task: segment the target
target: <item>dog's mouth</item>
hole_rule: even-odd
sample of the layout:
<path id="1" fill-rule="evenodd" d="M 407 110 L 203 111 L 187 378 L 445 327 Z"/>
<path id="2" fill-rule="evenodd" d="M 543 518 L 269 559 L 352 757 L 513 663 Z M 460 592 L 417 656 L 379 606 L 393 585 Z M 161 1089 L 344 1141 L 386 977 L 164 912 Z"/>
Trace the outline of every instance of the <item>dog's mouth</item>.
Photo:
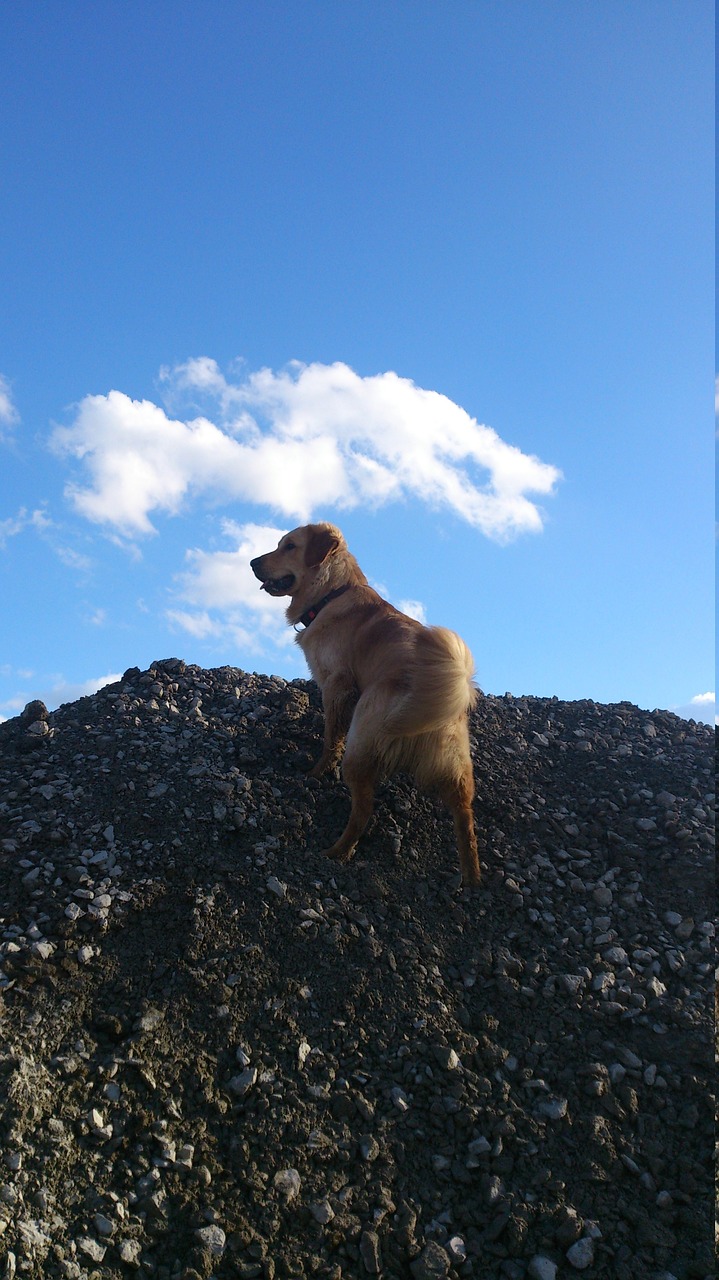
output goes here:
<path id="1" fill-rule="evenodd" d="M 290 592 L 296 577 L 292 574 L 288 574 L 280 578 L 269 578 L 263 581 L 261 585 L 261 589 L 266 591 L 273 596 L 279 596 L 287 594 Z"/>

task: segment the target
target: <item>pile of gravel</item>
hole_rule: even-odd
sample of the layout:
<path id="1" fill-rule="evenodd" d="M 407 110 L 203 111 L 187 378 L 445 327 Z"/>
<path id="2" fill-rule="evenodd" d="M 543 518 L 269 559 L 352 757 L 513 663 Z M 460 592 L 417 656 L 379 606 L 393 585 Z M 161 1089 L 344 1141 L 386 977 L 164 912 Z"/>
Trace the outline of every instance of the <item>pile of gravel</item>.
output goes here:
<path id="1" fill-rule="evenodd" d="M 708 727 L 622 704 L 482 697 L 472 720 L 484 886 L 472 893 L 460 888 L 450 817 L 400 776 L 383 787 L 371 828 L 347 868 L 321 856 L 343 827 L 349 800 L 338 778 L 309 781 L 303 773 L 319 751 L 322 722 L 317 687 L 224 668 L 208 672 L 171 658 L 49 715 L 40 702 L 0 727 L 0 978 L 4 1007 L 0 1073 L 0 1275 L 6 1277 L 286 1278 L 449 1280 L 471 1276 L 540 1280 L 575 1276 L 665 1280 L 712 1275 L 713 735 Z"/>

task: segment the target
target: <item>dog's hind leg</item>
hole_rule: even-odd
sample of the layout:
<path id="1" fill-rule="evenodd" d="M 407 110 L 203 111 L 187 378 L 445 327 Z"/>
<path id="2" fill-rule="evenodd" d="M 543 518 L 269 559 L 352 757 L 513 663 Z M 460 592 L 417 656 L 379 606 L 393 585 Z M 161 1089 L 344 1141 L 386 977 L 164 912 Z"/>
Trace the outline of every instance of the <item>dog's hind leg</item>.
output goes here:
<path id="1" fill-rule="evenodd" d="M 461 876 L 464 885 L 468 887 L 477 886 L 481 879 L 481 874 L 472 806 L 474 795 L 474 781 L 471 761 L 467 761 L 463 771 L 459 776 L 446 780 L 440 785 L 439 794 L 452 813 L 458 848 Z"/>

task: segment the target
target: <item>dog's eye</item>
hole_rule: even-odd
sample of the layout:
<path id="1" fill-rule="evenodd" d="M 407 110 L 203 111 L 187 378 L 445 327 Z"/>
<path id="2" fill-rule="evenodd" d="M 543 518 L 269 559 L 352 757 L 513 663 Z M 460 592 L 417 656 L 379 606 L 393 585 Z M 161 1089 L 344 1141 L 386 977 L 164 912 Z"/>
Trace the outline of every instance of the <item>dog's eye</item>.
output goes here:
<path id="1" fill-rule="evenodd" d="M 286 542 L 283 549 L 287 551 L 291 551 L 295 549 L 295 544 L 292 542 Z"/>

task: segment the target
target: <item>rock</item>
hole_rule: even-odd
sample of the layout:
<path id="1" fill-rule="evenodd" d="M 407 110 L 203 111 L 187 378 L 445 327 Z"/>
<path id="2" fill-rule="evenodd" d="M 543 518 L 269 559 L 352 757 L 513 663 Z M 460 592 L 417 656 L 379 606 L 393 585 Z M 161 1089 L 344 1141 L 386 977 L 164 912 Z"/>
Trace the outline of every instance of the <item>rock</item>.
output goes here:
<path id="1" fill-rule="evenodd" d="M 556 1280 L 557 1272 L 557 1264 L 547 1257 L 543 1255 L 535 1255 L 530 1261 L 528 1269 L 528 1275 L 531 1280 Z"/>
<path id="2" fill-rule="evenodd" d="M 301 1179 L 298 1171 L 294 1168 L 289 1168 L 276 1172 L 273 1179 L 273 1185 L 280 1195 L 289 1203 L 298 1197 L 301 1187 Z"/>
<path id="3" fill-rule="evenodd" d="M 57 711 L 0 723 L 0 852 L 5 859 L 0 931 L 1 1045 L 0 1238 L 19 1275 L 54 1270 L 66 1280 L 118 1270 L 165 1276 L 182 1257 L 183 1280 L 203 1280 L 228 1267 L 246 1280 L 315 1275 L 496 1275 L 499 1280 L 555 1280 L 596 1249 L 586 1275 L 611 1265 L 619 1277 L 710 1274 L 713 984 L 712 924 L 704 919 L 713 888 L 713 730 L 660 712 L 649 715 L 629 705 L 481 696 L 470 720 L 484 884 L 469 895 L 459 886 L 451 822 L 401 774 L 381 786 L 372 823 L 347 866 L 323 857 L 347 815 L 347 795 L 338 777 L 307 778 L 322 738 L 321 699 L 313 683 L 163 662 Z M 599 1226 L 581 1219 L 572 1202 L 598 1214 Z"/>
<path id="4" fill-rule="evenodd" d="M 537 1111 L 540 1116 L 551 1121 L 558 1121 L 566 1116 L 568 1104 L 566 1099 L 560 1098 L 550 1098 L 540 1101 L 537 1105 Z"/>
<path id="5" fill-rule="evenodd" d="M 153 1032 L 165 1020 L 165 1012 L 159 1008 L 149 1008 L 138 1018 L 137 1025 L 138 1030 L 144 1032 Z"/>
<path id="6" fill-rule="evenodd" d="M 467 1249 L 464 1240 L 459 1236 L 455 1235 L 448 1239 L 446 1243 L 447 1252 L 452 1266 L 456 1267 L 467 1261 Z"/>
<path id="7" fill-rule="evenodd" d="M 557 1217 L 555 1236 L 558 1244 L 565 1249 L 581 1237 L 583 1229 L 583 1222 L 574 1208 L 570 1206 L 563 1206 Z"/>
<path id="8" fill-rule="evenodd" d="M 92 1237 L 86 1236 L 82 1236 L 77 1239 L 76 1243 L 78 1251 L 94 1262 L 102 1262 L 107 1251 L 107 1247 Z"/>
<path id="9" fill-rule="evenodd" d="M 591 1266 L 594 1260 L 594 1240 L 590 1237 L 582 1237 L 573 1244 L 566 1252 L 567 1260 L 574 1269 L 583 1270 Z"/>
<path id="10" fill-rule="evenodd" d="M 194 1233 L 202 1248 L 206 1250 L 214 1257 L 221 1257 L 225 1250 L 226 1242 L 226 1236 L 224 1230 L 215 1223 L 206 1227 L 200 1228 Z"/>
<path id="11" fill-rule="evenodd" d="M 434 1047 L 434 1057 L 443 1070 L 453 1071 L 460 1067 L 460 1060 L 455 1050 L 451 1047 L 438 1045 Z"/>
<path id="12" fill-rule="evenodd" d="M 359 1139 L 359 1148 L 362 1159 L 368 1162 L 372 1162 L 376 1160 L 380 1153 L 380 1147 L 376 1140 L 370 1135 L 366 1135 Z"/>
<path id="13" fill-rule="evenodd" d="M 359 1244 L 360 1256 L 367 1272 L 372 1275 L 380 1275 L 382 1268 L 382 1263 L 379 1238 L 376 1232 L 371 1230 L 364 1230 L 361 1235 Z"/>
<path id="14" fill-rule="evenodd" d="M 436 1241 L 431 1241 L 422 1251 L 418 1257 L 409 1265 L 414 1280 L 440 1280 L 448 1274 L 451 1265 L 448 1253 Z"/>
<path id="15" fill-rule="evenodd" d="M 310 1211 L 314 1219 L 322 1225 L 327 1225 L 336 1216 L 328 1200 L 326 1199 L 310 1205 Z"/>
<path id="16" fill-rule="evenodd" d="M 120 1260 L 127 1265 L 134 1268 L 139 1268 L 142 1250 L 141 1241 L 134 1239 L 126 1239 L 118 1243 L 117 1248 Z"/>
<path id="17" fill-rule="evenodd" d="M 245 1097 L 256 1082 L 258 1074 L 256 1067 L 249 1067 L 241 1073 L 232 1077 L 229 1082 L 228 1087 L 234 1094 L 240 1097 Z"/>

